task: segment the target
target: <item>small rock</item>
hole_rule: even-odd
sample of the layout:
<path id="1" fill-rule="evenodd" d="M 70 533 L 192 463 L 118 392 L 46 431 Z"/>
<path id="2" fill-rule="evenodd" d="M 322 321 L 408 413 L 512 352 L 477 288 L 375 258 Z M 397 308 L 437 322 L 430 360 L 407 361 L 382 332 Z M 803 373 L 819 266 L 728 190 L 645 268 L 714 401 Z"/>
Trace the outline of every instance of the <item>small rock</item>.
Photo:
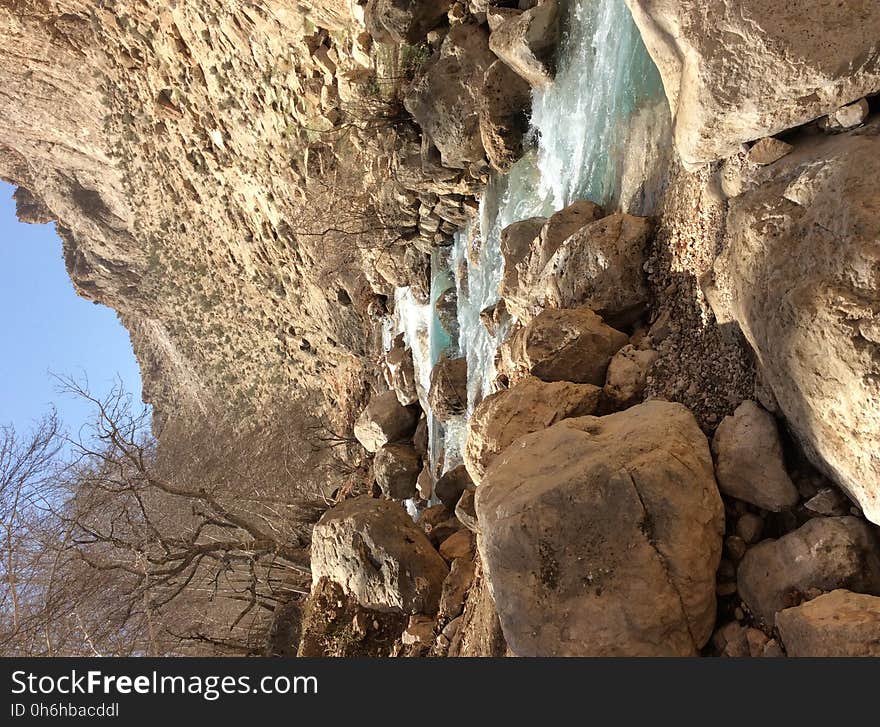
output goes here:
<path id="1" fill-rule="evenodd" d="M 737 587 L 735 582 L 724 582 L 716 585 L 716 595 L 720 597 L 729 597 L 737 593 Z"/>
<path id="2" fill-rule="evenodd" d="M 823 516 L 838 516 L 847 514 L 849 511 L 850 503 L 839 491 L 833 488 L 823 488 L 814 496 L 807 501 L 804 505 L 805 509 Z"/>
<path id="3" fill-rule="evenodd" d="M 416 488 L 418 492 L 420 499 L 427 501 L 431 499 L 433 491 L 433 477 L 432 477 L 429 465 L 426 463 L 423 467 L 421 472 L 418 477 L 416 484 Z"/>
<path id="4" fill-rule="evenodd" d="M 417 425 L 420 411 L 418 407 L 401 405 L 394 391 L 386 391 L 373 397 L 354 425 L 354 436 L 368 452 L 375 452 L 387 443 L 403 441 L 411 437 Z"/>
<path id="5" fill-rule="evenodd" d="M 732 415 L 725 418 L 718 427 L 712 443 L 712 450 L 716 460 L 716 473 L 719 487 L 723 493 L 770 511 L 776 512 L 793 507 L 799 500 L 799 493 L 785 470 L 781 444 L 776 423 L 772 416 L 753 401 L 744 401 Z"/>
<path id="6" fill-rule="evenodd" d="M 553 54 L 559 37 L 559 14 L 556 0 L 541 0 L 525 11 L 491 7 L 487 8 L 487 17 L 491 31 L 489 43 L 490 49 L 533 87 L 545 87 L 553 81 Z"/>
<path id="7" fill-rule="evenodd" d="M 747 546 L 744 540 L 740 536 L 728 536 L 725 540 L 725 549 L 729 557 L 736 563 L 741 561 L 747 550 Z"/>
<path id="8" fill-rule="evenodd" d="M 736 567 L 730 560 L 722 559 L 717 572 L 718 580 L 721 581 L 728 581 L 735 580 L 736 571 Z"/>
<path id="9" fill-rule="evenodd" d="M 424 509 L 417 523 L 423 530 L 434 547 L 439 547 L 440 543 L 451 535 L 461 529 L 461 524 L 444 505 L 440 504 Z"/>
<path id="10" fill-rule="evenodd" d="M 713 643 L 724 657 L 738 658 L 750 656 L 748 637 L 748 629 L 737 622 L 730 622 L 717 631 L 713 637 Z"/>
<path id="11" fill-rule="evenodd" d="M 862 125 L 866 120 L 870 112 L 869 103 L 863 98 L 856 102 L 843 107 L 826 117 L 823 127 L 829 131 L 842 131 Z"/>
<path id="12" fill-rule="evenodd" d="M 487 468 L 495 458 L 515 441 L 525 435 L 545 428 L 563 419 L 587 415 L 596 413 L 600 402 L 601 389 L 593 385 L 564 382 L 547 383 L 529 375 L 510 388 L 487 396 L 476 408 L 467 425 L 468 429 L 464 455 L 465 464 L 474 482 L 479 483 Z"/>
<path id="13" fill-rule="evenodd" d="M 458 520 L 471 532 L 478 533 L 478 526 L 474 500 L 474 491 L 470 490 L 466 490 L 462 495 L 457 504 L 455 510 L 455 514 Z"/>
<path id="14" fill-rule="evenodd" d="M 457 503 L 463 492 L 474 487 L 469 473 L 464 465 L 459 465 L 440 477 L 434 488 L 435 495 L 446 507 L 450 512 L 454 511 Z"/>
<path id="15" fill-rule="evenodd" d="M 422 416 L 419 421 L 412 439 L 413 446 L 425 461 L 428 459 L 428 435 L 427 418 L 426 416 Z"/>
<path id="16" fill-rule="evenodd" d="M 777 658 L 784 657 L 785 655 L 779 643 L 774 639 L 770 639 L 764 646 L 761 656 L 764 658 Z"/>
<path id="17" fill-rule="evenodd" d="M 407 628 L 403 633 L 401 639 L 404 645 L 411 646 L 423 646 L 430 645 L 434 640 L 434 631 L 436 623 L 432 618 L 421 615 L 415 615 L 410 618 Z"/>
<path id="18" fill-rule="evenodd" d="M 352 595 L 364 607 L 399 611 L 407 614 L 435 612 L 439 604 L 443 582 L 448 574 L 448 568 L 427 538 L 401 506 L 390 501 L 361 496 L 343 502 L 327 511 L 313 529 L 311 552 L 311 569 L 314 584 L 324 576 L 341 586 L 344 593 Z"/>
<path id="19" fill-rule="evenodd" d="M 431 373 L 429 399 L 431 410 L 440 421 L 447 421 L 451 418 L 464 415 L 467 409 L 467 360 L 463 357 L 442 360 L 436 364 Z"/>
<path id="20" fill-rule="evenodd" d="M 790 153 L 793 149 L 792 145 L 773 137 L 767 137 L 758 141 L 751 148 L 748 154 L 748 158 L 752 163 L 763 166 L 769 165 L 777 161 Z"/>
<path id="21" fill-rule="evenodd" d="M 474 542 L 473 535 L 468 529 L 461 529 L 446 539 L 440 544 L 439 549 L 440 555 L 448 562 L 452 562 L 457 559 L 472 558 L 474 550 Z"/>
<path id="22" fill-rule="evenodd" d="M 754 628 L 748 628 L 746 632 L 746 637 L 750 655 L 755 658 L 763 656 L 765 647 L 770 638 L 761 630 Z"/>
<path id="23" fill-rule="evenodd" d="M 627 335 L 607 325 L 598 315 L 588 308 L 548 309 L 539 314 L 523 328 L 515 332 L 501 348 L 508 350 L 502 357 L 512 362 L 515 368 L 547 382 L 566 381 L 585 384 L 604 385 L 608 366 L 612 358 L 628 341 Z"/>
<path id="24" fill-rule="evenodd" d="M 449 575 L 444 582 L 440 601 L 439 614 L 441 619 L 454 619 L 462 613 L 465 599 L 468 591 L 473 583 L 475 571 L 475 564 L 471 557 L 453 559 Z"/>
<path id="25" fill-rule="evenodd" d="M 636 403 L 641 399 L 645 389 L 648 373 L 657 358 L 657 352 L 650 349 L 638 349 L 630 344 L 619 350 L 612 358 L 607 371 L 604 389 L 605 396 L 617 408 L 621 409 Z"/>
<path id="26" fill-rule="evenodd" d="M 745 513 L 737 520 L 736 529 L 736 533 L 746 544 L 754 544 L 760 539 L 764 524 L 762 518 L 755 514 L 751 513 Z"/>

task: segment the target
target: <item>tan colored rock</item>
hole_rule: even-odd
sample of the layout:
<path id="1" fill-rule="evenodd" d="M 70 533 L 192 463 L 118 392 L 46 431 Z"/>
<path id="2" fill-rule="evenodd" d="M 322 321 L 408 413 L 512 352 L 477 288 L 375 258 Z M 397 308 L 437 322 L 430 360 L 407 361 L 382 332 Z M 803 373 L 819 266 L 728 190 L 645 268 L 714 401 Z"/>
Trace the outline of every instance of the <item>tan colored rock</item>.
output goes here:
<path id="1" fill-rule="evenodd" d="M 431 373 L 431 381 L 429 395 L 429 403 L 431 411 L 441 421 L 445 421 L 451 418 L 464 415 L 467 409 L 467 361 L 464 357 L 442 360 L 436 364 Z"/>
<path id="2" fill-rule="evenodd" d="M 785 469 L 781 442 L 775 420 L 772 416 L 753 401 L 745 401 L 730 415 L 721 422 L 712 441 L 712 449 L 716 462 L 716 477 L 720 488 L 723 493 L 770 511 L 776 512 L 793 507 L 799 501 L 799 494 Z"/>
<path id="3" fill-rule="evenodd" d="M 733 155 L 741 143 L 772 135 L 823 116 L 880 89 L 880 72 L 876 28 L 880 26 L 880 6 L 873 0 L 850 0 L 846 3 L 771 2 L 764 0 L 685 2 L 678 0 L 626 0 L 650 53 L 660 71 L 675 122 L 674 135 L 679 154 L 687 164 L 700 164 Z"/>
<path id="4" fill-rule="evenodd" d="M 875 302 L 880 296 L 876 229 L 880 223 L 880 192 L 874 180 L 880 178 L 880 125 L 876 121 L 856 131 L 825 137 L 813 137 L 775 164 L 760 171 L 751 190 L 730 201 L 723 249 L 703 287 L 720 324 L 737 322 L 755 353 L 761 372 L 791 430 L 797 436 L 811 460 L 856 501 L 870 520 L 880 523 L 880 392 L 875 384 L 880 374 L 880 316 Z"/>
<path id="5" fill-rule="evenodd" d="M 788 655 L 792 657 L 880 657 L 880 597 L 850 592 L 842 589 L 838 589 L 798 606 L 780 611 L 776 616 L 776 624 Z"/>
<path id="6" fill-rule="evenodd" d="M 471 559 L 474 551 L 474 536 L 468 529 L 462 528 L 447 538 L 440 544 L 439 549 L 440 555 L 448 562 L 452 562 L 457 559 Z"/>
<path id="7" fill-rule="evenodd" d="M 387 43 L 404 44 L 417 44 L 425 39 L 429 31 L 437 27 L 444 19 L 454 0 L 369 0 L 365 3 L 364 18 L 367 29 L 376 40 Z"/>
<path id="8" fill-rule="evenodd" d="M 414 497 L 416 493 L 416 483 L 422 469 L 422 462 L 420 456 L 410 444 L 384 444 L 376 453 L 374 461 L 374 470 L 376 481 L 385 496 L 395 500 L 405 500 Z"/>
<path id="9" fill-rule="evenodd" d="M 419 419 L 419 408 L 414 406 L 406 407 L 401 405 L 394 390 L 375 394 L 354 425 L 354 436 L 368 452 L 375 452 L 385 444 L 403 441 L 410 438 L 415 430 Z"/>
<path id="10" fill-rule="evenodd" d="M 642 398 L 646 385 L 648 374 L 658 355 L 656 351 L 649 349 L 641 349 L 629 344 L 619 350 L 612 358 L 607 371 L 605 385 L 603 390 L 606 397 L 616 408 L 624 408 L 638 402 Z"/>
<path id="11" fill-rule="evenodd" d="M 711 635 L 715 618 L 715 573 L 720 559 L 724 511 L 714 480 L 708 444 L 690 412 L 679 404 L 651 401 L 610 416 L 569 419 L 521 439 L 495 460 L 477 490 L 476 507 L 481 530 L 478 546 L 496 602 L 504 634 L 513 652 L 521 656 L 695 655 Z"/>
<path id="12" fill-rule="evenodd" d="M 465 490 L 462 494 L 457 503 L 455 509 L 455 516 L 464 526 L 472 532 L 477 533 L 479 529 L 476 515 L 474 499 L 475 495 L 473 490 Z"/>
<path id="13" fill-rule="evenodd" d="M 588 306 L 613 325 L 628 325 L 644 311 L 648 301 L 647 283 L 643 267 L 652 229 L 650 222 L 645 218 L 622 214 L 614 214 L 588 224 L 567 238 L 550 258 L 537 279 L 534 295 L 544 306 L 558 308 Z"/>
<path id="14" fill-rule="evenodd" d="M 540 0 L 532 8 L 522 11 L 490 7 L 486 11 L 491 31 L 489 43 L 493 52 L 533 87 L 545 87 L 552 82 L 554 73 L 553 58 L 559 35 L 559 14 L 556 0 Z"/>
<path id="15" fill-rule="evenodd" d="M 420 498 L 425 501 L 429 501 L 431 499 L 433 492 L 433 477 L 431 473 L 429 464 L 426 462 L 423 466 L 416 482 L 416 489 Z"/>
<path id="16" fill-rule="evenodd" d="M 481 27 L 469 23 L 452 27 L 444 40 L 439 53 L 425 64 L 422 71 L 405 96 L 404 105 L 440 152 L 444 167 L 465 169 L 474 164 L 482 163 L 486 157 L 480 132 L 479 107 L 485 74 L 495 59 L 488 47 L 488 36 Z"/>
<path id="17" fill-rule="evenodd" d="M 423 413 L 419 420 L 412 438 L 413 445 L 418 453 L 425 459 L 427 459 L 429 440 L 427 418 Z"/>
<path id="18" fill-rule="evenodd" d="M 419 402 L 416 378 L 411 349 L 407 347 L 402 333 L 395 338 L 391 349 L 385 355 L 385 362 L 384 375 L 389 388 L 394 391 L 401 405 L 406 406 Z"/>
<path id="19" fill-rule="evenodd" d="M 865 122 L 868 117 L 870 110 L 867 100 L 863 98 L 856 102 L 843 107 L 828 116 L 824 122 L 824 128 L 829 131 L 842 131 L 857 127 Z"/>
<path id="20" fill-rule="evenodd" d="M 748 152 L 748 160 L 755 164 L 763 166 L 772 164 L 790 153 L 793 147 L 789 144 L 779 139 L 772 137 L 767 137 L 755 143 Z"/>
<path id="21" fill-rule="evenodd" d="M 605 213 L 600 206 L 589 200 L 578 200 L 547 218 L 535 218 L 519 223 L 514 223 L 502 231 L 502 252 L 505 257 L 505 273 L 499 292 L 510 312 L 522 322 L 527 322 L 542 308 L 543 296 L 541 285 L 541 276 L 549 261 L 566 240 L 585 226 L 601 218 Z M 532 235 L 532 228 L 538 225 L 542 221 L 538 234 Z M 507 235 L 512 239 L 505 246 L 504 242 Z"/>
<path id="22" fill-rule="evenodd" d="M 538 315 L 523 328 L 516 331 L 503 346 L 506 351 L 501 353 L 522 373 L 529 374 L 548 382 L 565 381 L 603 385 L 609 363 L 614 354 L 627 343 L 627 335 L 605 324 L 600 317 L 588 308 L 571 309 L 547 309 Z"/>
<path id="23" fill-rule="evenodd" d="M 465 465 L 475 483 L 480 483 L 487 468 L 497 456 L 520 437 L 546 428 L 563 419 L 594 414 L 599 406 L 601 389 L 589 384 L 577 384 L 565 381 L 548 383 L 529 375 L 510 388 L 488 396 L 478 405 L 469 421 L 464 455 Z"/>
<path id="24" fill-rule="evenodd" d="M 431 617 L 420 615 L 414 615 L 410 617 L 407 627 L 401 635 L 401 640 L 403 644 L 407 646 L 424 647 L 432 644 L 434 640 L 434 632 L 437 624 Z"/>
<path id="25" fill-rule="evenodd" d="M 828 590 L 843 588 L 880 595 L 880 558 L 877 541 L 868 524 L 854 517 L 835 518 L 817 518 L 809 521 L 798 529 L 776 540 L 765 540 L 747 551 L 738 568 L 738 590 L 744 601 L 755 615 L 769 625 L 773 624 L 776 614 L 786 608 L 798 605 L 811 589 Z"/>
<path id="26" fill-rule="evenodd" d="M 422 531 L 413 522 L 400 505 L 386 500 L 376 500 L 364 495 L 344 502 L 327 511 L 314 528 L 311 549 L 311 569 L 314 584 L 324 576 L 337 583 L 363 606 L 383 610 L 394 610 L 409 614 L 434 613 L 438 607 L 443 584 L 449 569 Z"/>
<path id="27" fill-rule="evenodd" d="M 521 264 L 527 257 L 533 242 L 538 238 L 546 222 L 544 217 L 535 217 L 513 223 L 504 228 L 501 233 L 500 247 L 504 262 L 504 270 L 499 288 L 499 294 L 505 302 L 518 292 L 519 285 L 519 279 Z"/>
<path id="28" fill-rule="evenodd" d="M 439 615 L 441 619 L 455 619 L 462 613 L 465 599 L 474 579 L 475 571 L 475 565 L 472 558 L 465 557 L 456 559 L 452 562 L 449 575 L 444 582 L 440 604 Z"/>
<path id="29" fill-rule="evenodd" d="M 473 582 L 466 599 L 462 616 L 458 619 L 459 623 L 449 649 L 449 656 L 498 657 L 510 656 L 498 618 L 494 600 L 484 574 L 481 563 L 478 558 L 475 564 L 475 574 Z"/>
<path id="30" fill-rule="evenodd" d="M 490 164 L 498 172 L 507 173 L 524 152 L 523 141 L 529 126 L 529 118 L 531 107 L 531 93 L 529 85 L 509 67 L 499 60 L 494 62 L 486 72 L 479 112 L 481 138 Z"/>

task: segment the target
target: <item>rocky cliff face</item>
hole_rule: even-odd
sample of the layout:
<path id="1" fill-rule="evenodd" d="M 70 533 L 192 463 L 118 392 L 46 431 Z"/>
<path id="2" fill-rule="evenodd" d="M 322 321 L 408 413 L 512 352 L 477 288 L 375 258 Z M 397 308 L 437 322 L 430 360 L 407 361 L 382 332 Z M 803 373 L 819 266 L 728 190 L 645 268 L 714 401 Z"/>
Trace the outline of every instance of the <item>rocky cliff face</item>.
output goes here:
<path id="1" fill-rule="evenodd" d="M 356 309 L 340 304 L 340 287 L 355 300 L 365 283 L 344 271 L 327 271 L 315 246 L 298 244 L 302 208 L 297 197 L 308 169 L 310 148 L 298 134 L 308 113 L 306 88 L 326 49 L 301 15 L 279 2 L 190 2 L 165 6 L 144 2 L 63 2 L 9 2 L 0 5 L 0 128 L 0 176 L 19 185 L 19 213 L 25 221 L 56 220 L 71 278 L 80 294 L 115 308 L 130 331 L 144 374 L 144 394 L 162 410 L 191 406 L 204 410 L 217 400 L 257 403 L 338 366 L 343 390 L 330 394 L 345 397 L 345 372 L 360 368 L 355 354 L 364 348 Z"/>

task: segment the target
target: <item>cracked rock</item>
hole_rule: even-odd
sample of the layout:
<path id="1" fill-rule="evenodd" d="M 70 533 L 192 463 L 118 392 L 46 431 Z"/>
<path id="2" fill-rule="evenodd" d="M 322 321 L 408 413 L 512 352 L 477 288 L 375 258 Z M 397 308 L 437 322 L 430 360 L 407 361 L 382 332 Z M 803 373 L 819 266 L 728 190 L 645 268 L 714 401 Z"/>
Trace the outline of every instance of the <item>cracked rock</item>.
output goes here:
<path id="1" fill-rule="evenodd" d="M 518 440 L 491 464 L 476 492 L 476 508 L 481 530 L 478 548 L 496 601 L 503 632 L 511 650 L 519 656 L 575 656 L 694 655 L 712 634 L 715 617 L 715 575 L 722 551 L 723 508 L 714 478 L 709 447 L 692 414 L 680 404 L 651 401 L 613 415 L 568 419 Z"/>

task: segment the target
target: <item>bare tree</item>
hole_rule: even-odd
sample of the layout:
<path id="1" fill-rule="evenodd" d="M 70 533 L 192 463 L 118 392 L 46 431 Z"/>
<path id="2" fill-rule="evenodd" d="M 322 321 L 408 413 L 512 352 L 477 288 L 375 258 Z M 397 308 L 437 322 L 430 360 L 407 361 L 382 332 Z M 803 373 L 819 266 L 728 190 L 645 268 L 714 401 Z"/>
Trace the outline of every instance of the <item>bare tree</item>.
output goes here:
<path id="1" fill-rule="evenodd" d="M 289 619 L 310 589 L 309 549 L 312 526 L 331 503 L 330 490 L 350 489 L 363 473 L 346 463 L 347 437 L 332 434 L 314 414 L 309 402 L 297 402 L 259 421 L 210 420 L 166 425 L 159 441 L 150 436 L 148 410 L 133 407 L 131 398 L 118 386 L 107 397 L 97 398 L 84 386 L 68 378 L 64 389 L 90 401 L 96 413 L 91 427 L 63 440 L 70 457 L 63 467 L 56 463 L 60 438 L 56 419 L 49 419 L 25 445 L 7 445 L 11 485 L 3 489 L 4 526 L 8 531 L 3 599 L 12 617 L 0 622 L 0 651 L 9 654 L 70 655 L 261 654 L 271 631 L 278 631 L 277 614 Z M 22 493 L 31 493 L 25 507 Z"/>

